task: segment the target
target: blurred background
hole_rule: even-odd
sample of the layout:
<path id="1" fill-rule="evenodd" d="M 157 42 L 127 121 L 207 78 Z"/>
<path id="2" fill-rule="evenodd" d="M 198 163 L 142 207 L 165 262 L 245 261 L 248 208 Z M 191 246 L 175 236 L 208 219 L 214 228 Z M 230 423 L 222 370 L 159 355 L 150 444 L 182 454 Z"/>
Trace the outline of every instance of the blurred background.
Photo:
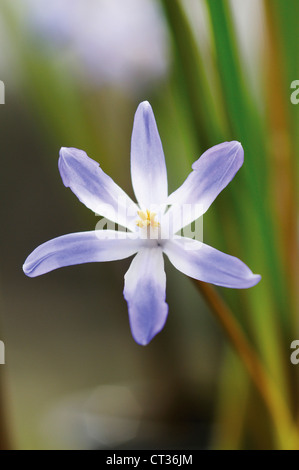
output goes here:
<path id="1" fill-rule="evenodd" d="M 290 101 L 292 81 L 299 79 L 298 4 L 297 0 L 51 0 L 2 0 L 0 7 L 0 79 L 5 83 L 5 105 L 0 105 L 1 191 L 0 339 L 6 344 L 6 365 L 0 366 L 2 402 L 0 415 L 2 446 L 20 449 L 255 449 L 288 447 L 288 437 L 284 445 L 273 430 L 273 416 L 258 393 L 230 342 L 192 282 L 166 262 L 169 315 L 165 328 L 146 348 L 136 344 L 131 336 L 126 305 L 122 295 L 124 275 L 131 260 L 66 267 L 35 279 L 26 278 L 21 267 L 28 254 L 42 242 L 63 234 L 93 229 L 99 220 L 62 184 L 57 165 L 60 146 L 84 149 L 133 198 L 129 168 L 130 142 L 134 113 L 140 101 L 148 100 L 153 107 L 166 157 L 170 193 L 186 179 L 192 164 L 207 148 L 227 140 L 240 140 L 245 150 L 245 165 L 204 216 L 204 242 L 243 260 L 263 280 L 253 289 L 241 291 L 221 288 L 216 289 L 228 305 L 284 401 L 296 430 L 299 425 L 298 376 L 299 367 L 290 363 L 290 343 L 298 337 L 298 192 L 299 108 Z"/>

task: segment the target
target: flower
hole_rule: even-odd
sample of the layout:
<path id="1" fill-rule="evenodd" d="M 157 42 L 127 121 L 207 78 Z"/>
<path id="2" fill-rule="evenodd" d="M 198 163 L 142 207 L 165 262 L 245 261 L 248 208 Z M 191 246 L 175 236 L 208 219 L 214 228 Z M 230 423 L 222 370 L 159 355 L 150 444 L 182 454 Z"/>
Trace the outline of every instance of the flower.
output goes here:
<path id="1" fill-rule="evenodd" d="M 213 201 L 232 179 L 243 163 L 244 153 L 241 144 L 235 141 L 221 143 L 206 151 L 192 166 L 193 170 L 180 188 L 168 197 L 166 168 L 163 150 L 152 108 L 148 102 L 142 102 L 136 111 L 133 128 L 131 146 L 131 172 L 133 189 L 138 203 L 133 202 L 111 178 L 103 172 L 98 163 L 88 157 L 84 151 L 72 148 L 60 149 L 59 168 L 64 185 L 72 190 L 82 203 L 95 212 L 125 227 L 128 231 L 98 230 L 68 234 L 48 241 L 34 250 L 25 261 L 23 269 L 27 276 L 34 277 L 61 267 L 90 262 L 110 261 L 129 257 L 136 254 L 125 277 L 124 297 L 127 301 L 132 334 L 137 344 L 146 345 L 164 326 L 168 312 L 163 252 L 178 270 L 195 279 L 221 286 L 232 288 L 249 288 L 258 283 L 262 277 L 255 274 L 239 259 L 219 251 L 198 240 L 176 235 L 178 231 L 205 213 Z"/>

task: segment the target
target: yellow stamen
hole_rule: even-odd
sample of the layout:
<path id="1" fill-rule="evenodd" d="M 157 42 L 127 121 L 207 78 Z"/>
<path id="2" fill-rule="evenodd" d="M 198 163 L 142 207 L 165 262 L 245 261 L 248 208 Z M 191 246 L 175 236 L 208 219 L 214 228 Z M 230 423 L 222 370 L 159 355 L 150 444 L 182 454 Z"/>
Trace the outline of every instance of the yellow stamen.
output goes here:
<path id="1" fill-rule="evenodd" d="M 156 212 L 153 212 L 149 210 L 143 211 L 141 210 L 137 211 L 137 212 L 140 219 L 136 221 L 136 225 L 141 228 L 147 227 L 150 226 L 154 228 L 156 228 L 161 224 L 155 220 L 157 215 Z"/>
<path id="2" fill-rule="evenodd" d="M 144 212 L 146 211 L 139 210 L 138 212 L 137 210 L 138 216 L 139 214 L 140 219 L 144 221 L 147 220 L 148 216 L 147 212 L 149 211 Z"/>

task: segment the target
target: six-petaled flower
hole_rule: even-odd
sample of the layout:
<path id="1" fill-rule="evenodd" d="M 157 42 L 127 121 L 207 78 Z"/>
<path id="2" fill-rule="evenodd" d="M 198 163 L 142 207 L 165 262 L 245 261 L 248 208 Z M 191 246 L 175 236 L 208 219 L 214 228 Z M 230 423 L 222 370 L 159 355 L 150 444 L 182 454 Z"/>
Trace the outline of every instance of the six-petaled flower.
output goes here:
<path id="1" fill-rule="evenodd" d="M 88 157 L 84 151 L 71 148 L 62 148 L 60 152 L 59 169 L 63 181 L 89 209 L 125 227 L 128 231 L 98 230 L 68 234 L 46 242 L 33 251 L 25 261 L 23 268 L 26 275 L 34 277 L 61 267 L 90 262 L 101 262 L 127 258 L 136 254 L 125 277 L 124 296 L 127 301 L 132 334 L 137 343 L 145 345 L 164 327 L 168 312 L 163 252 L 178 270 L 195 279 L 221 286 L 232 288 L 249 288 L 258 283 L 261 277 L 255 274 L 239 259 L 219 251 L 197 240 L 176 235 L 180 230 L 204 214 L 217 196 L 230 182 L 243 163 L 244 153 L 241 144 L 235 141 L 218 144 L 205 152 L 192 166 L 193 170 L 180 188 L 168 197 L 167 174 L 163 150 L 152 109 L 147 101 L 139 105 L 135 115 L 131 145 L 131 171 L 132 183 L 137 202 L 133 202 L 103 171 L 98 163 Z"/>

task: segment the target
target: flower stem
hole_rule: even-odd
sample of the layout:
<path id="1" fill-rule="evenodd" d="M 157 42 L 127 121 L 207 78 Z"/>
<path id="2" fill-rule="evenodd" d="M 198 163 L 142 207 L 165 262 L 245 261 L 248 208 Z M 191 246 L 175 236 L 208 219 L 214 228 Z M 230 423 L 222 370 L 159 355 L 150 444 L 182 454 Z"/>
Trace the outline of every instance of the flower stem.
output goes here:
<path id="1" fill-rule="evenodd" d="M 299 434 L 292 416 L 288 407 L 281 393 L 276 384 L 270 376 L 235 319 L 230 309 L 216 291 L 211 285 L 197 280 L 193 280 L 213 312 L 216 316 L 230 340 L 245 368 L 266 406 L 274 425 L 275 436 L 280 449 L 298 449 L 299 443 Z"/>

